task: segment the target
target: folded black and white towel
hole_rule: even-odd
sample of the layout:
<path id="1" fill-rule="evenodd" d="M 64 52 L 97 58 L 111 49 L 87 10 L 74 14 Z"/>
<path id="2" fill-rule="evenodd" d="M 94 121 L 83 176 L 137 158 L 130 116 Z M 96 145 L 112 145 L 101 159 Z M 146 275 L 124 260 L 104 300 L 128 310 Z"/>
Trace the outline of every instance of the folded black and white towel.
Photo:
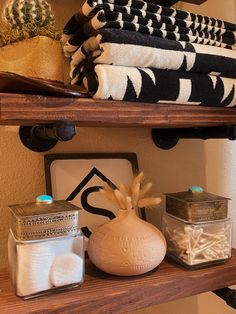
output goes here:
<path id="1" fill-rule="evenodd" d="M 236 79 L 225 78 L 203 74 L 191 73 L 176 71 L 145 68 L 126 67 L 109 65 L 100 65 L 92 66 L 82 73 L 74 78 L 72 84 L 78 84 L 86 88 L 93 98 L 102 99 L 160 103 L 215 106 L 228 107 L 236 106 Z"/>
<path id="2" fill-rule="evenodd" d="M 145 17 L 149 19 L 152 19 L 169 24 L 176 25 L 188 28 L 201 30 L 204 31 L 223 35 L 224 33 L 226 37 L 235 38 L 236 24 L 211 17 L 205 16 L 171 8 L 158 5 L 158 1 L 126 0 L 86 0 L 85 2 L 76 14 L 69 20 L 64 29 L 64 34 L 73 35 L 79 27 L 89 20 L 100 10 L 107 10 L 135 15 Z M 161 16 L 167 18 L 164 20 L 160 20 Z"/>
<path id="3" fill-rule="evenodd" d="M 107 64 L 137 67 L 147 67 L 163 69 L 202 73 L 232 78 L 236 78 L 236 51 L 223 48 L 178 41 L 169 40 L 134 32 L 116 29 L 102 29 L 96 35 L 91 37 L 83 43 L 81 47 L 71 56 L 71 78 L 75 77 L 77 73 L 83 71 L 83 62 L 90 60 L 97 64 Z"/>
<path id="4" fill-rule="evenodd" d="M 236 49 L 235 43 L 235 39 L 223 37 L 223 36 L 212 34 L 206 34 L 201 31 L 202 35 L 198 34 L 193 35 L 189 34 L 187 29 L 181 33 L 181 29 L 168 24 L 158 22 L 144 18 L 139 17 L 124 13 L 108 12 L 101 10 L 87 22 L 76 31 L 72 38 L 70 38 L 64 46 L 64 50 L 67 55 L 74 52 L 83 42 L 91 36 L 93 36 L 96 31 L 103 28 L 107 28 L 122 29 L 151 35 L 159 37 L 173 40 L 178 41 L 183 41 L 196 43 L 232 49 Z"/>
<path id="5" fill-rule="evenodd" d="M 63 43 L 67 43 L 63 49 L 68 53 L 75 51 L 82 43 L 87 38 L 93 34 L 94 30 L 104 27 L 111 27 L 125 29 L 150 34 L 164 38 L 185 41 L 195 42 L 209 45 L 220 46 L 228 48 L 235 44 L 236 34 L 236 25 L 225 21 L 170 8 L 165 7 L 152 3 L 145 2 L 141 0 L 87 0 L 76 14 L 69 20 L 64 29 Z M 179 34 L 183 35 L 179 40 Z M 147 27 L 139 27 L 144 25 Z M 203 38 L 208 40 L 202 40 Z"/>
<path id="6" fill-rule="evenodd" d="M 216 35 L 211 37 L 219 40 L 221 37 L 226 39 L 226 44 L 229 39 L 231 40 L 236 38 L 235 32 L 229 31 L 225 29 L 211 26 L 206 24 L 186 21 L 176 18 L 166 16 L 159 14 L 137 9 L 130 7 L 115 5 L 108 3 L 101 3 L 103 4 L 98 4 L 88 16 L 83 15 L 82 7 L 79 12 L 72 17 L 67 24 L 64 29 L 64 38 L 63 43 L 67 42 L 76 32 L 83 24 L 87 22 L 99 11 L 104 10 L 107 14 L 111 12 L 119 14 L 119 13 L 128 14 L 133 17 L 132 20 L 139 18 L 145 18 L 153 22 L 158 23 L 158 28 L 169 30 L 177 33 L 188 34 L 194 36 L 198 36 L 206 38 L 212 35 Z M 86 6 L 87 2 L 83 5 Z M 129 21 L 131 18 L 129 16 Z"/>

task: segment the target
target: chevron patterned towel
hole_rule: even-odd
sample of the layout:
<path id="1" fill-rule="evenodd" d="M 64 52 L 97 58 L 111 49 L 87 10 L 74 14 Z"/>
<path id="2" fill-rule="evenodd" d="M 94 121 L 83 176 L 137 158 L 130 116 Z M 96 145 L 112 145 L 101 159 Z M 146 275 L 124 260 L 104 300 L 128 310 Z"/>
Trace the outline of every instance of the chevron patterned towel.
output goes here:
<path id="1" fill-rule="evenodd" d="M 185 41 L 215 46 L 223 47 L 231 49 L 235 49 L 236 31 L 236 25 L 225 21 L 169 8 L 139 0 L 87 0 L 82 6 L 80 10 L 69 20 L 64 29 L 64 35 L 63 40 L 65 44 L 64 49 L 68 54 L 73 52 L 89 37 L 93 35 L 96 30 L 103 28 L 116 28 L 130 30 L 164 38 L 181 41 Z"/>
<path id="2" fill-rule="evenodd" d="M 224 78 L 217 76 L 208 75 L 167 70 L 162 70 L 150 68 L 122 67 L 123 66 L 103 65 L 99 64 L 92 67 L 81 75 L 75 77 L 74 80 L 87 89 L 94 98 L 103 99 L 132 101 L 158 103 L 184 104 L 189 105 L 203 105 L 210 106 L 231 107 L 236 106 L 236 79 Z"/>
<path id="3" fill-rule="evenodd" d="M 223 48 L 164 39 L 134 32 L 116 29 L 102 29 L 96 35 L 91 37 L 83 43 L 79 49 L 71 56 L 71 78 L 74 78 L 76 74 L 83 71 L 83 66 L 92 60 L 95 64 L 109 64 L 125 66 L 140 67 L 147 67 L 163 69 L 202 73 L 232 78 L 236 78 L 236 51 L 225 49 Z"/>

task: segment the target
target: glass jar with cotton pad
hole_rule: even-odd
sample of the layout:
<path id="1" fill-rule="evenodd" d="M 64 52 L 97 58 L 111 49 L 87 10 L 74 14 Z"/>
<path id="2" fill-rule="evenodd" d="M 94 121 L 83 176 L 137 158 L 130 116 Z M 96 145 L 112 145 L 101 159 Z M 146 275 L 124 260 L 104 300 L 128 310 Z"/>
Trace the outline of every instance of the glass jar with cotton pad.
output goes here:
<path id="1" fill-rule="evenodd" d="M 78 226 L 79 218 L 79 208 L 67 201 L 54 201 L 51 196 L 45 195 L 37 197 L 36 202 L 19 205 L 15 205 L 9 206 L 11 213 L 11 225 L 8 242 L 8 257 L 11 281 L 17 296 L 27 299 L 35 297 L 60 290 L 69 289 L 80 286 L 84 279 L 84 242 L 83 235 Z"/>

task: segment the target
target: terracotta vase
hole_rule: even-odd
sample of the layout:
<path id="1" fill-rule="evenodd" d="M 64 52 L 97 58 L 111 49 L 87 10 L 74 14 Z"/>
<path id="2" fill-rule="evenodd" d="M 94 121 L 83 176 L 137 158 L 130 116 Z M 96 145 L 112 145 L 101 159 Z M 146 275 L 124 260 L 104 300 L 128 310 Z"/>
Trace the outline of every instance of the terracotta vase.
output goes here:
<path id="1" fill-rule="evenodd" d="M 139 218 L 136 214 L 134 209 L 129 210 L 120 210 L 117 217 L 97 228 L 92 234 L 88 242 L 88 254 L 90 259 L 97 267 L 105 272 L 116 275 L 125 276 L 139 275 L 147 272 L 153 269 L 159 265 L 163 259 L 166 253 L 166 242 L 164 237 L 160 231 L 151 224 Z"/>

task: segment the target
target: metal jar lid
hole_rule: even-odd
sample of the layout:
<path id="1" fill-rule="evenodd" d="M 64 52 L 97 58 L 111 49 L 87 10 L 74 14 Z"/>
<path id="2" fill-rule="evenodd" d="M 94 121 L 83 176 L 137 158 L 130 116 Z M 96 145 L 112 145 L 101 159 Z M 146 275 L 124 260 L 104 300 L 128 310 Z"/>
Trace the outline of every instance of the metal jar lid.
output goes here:
<path id="1" fill-rule="evenodd" d="M 224 197 L 216 195 L 206 192 L 200 187 L 197 186 L 193 186 L 189 188 L 189 190 L 183 192 L 169 193 L 165 193 L 166 196 L 169 196 L 175 199 L 180 201 L 189 203 L 193 203 L 198 202 L 196 203 L 203 202 L 212 202 L 220 200 L 229 200 L 229 198 Z"/>
<path id="2" fill-rule="evenodd" d="M 166 212 L 172 215 L 191 222 L 196 222 L 213 220 L 224 219 L 227 217 L 228 203 L 229 198 L 224 197 L 212 194 L 204 191 L 201 187 L 193 186 L 188 191 L 173 193 L 165 193 L 166 197 Z"/>
<path id="3" fill-rule="evenodd" d="M 11 213 L 11 228 L 14 235 L 17 240 L 24 241 L 37 240 L 57 237 L 62 236 L 74 235 L 78 232 L 79 214 L 79 208 L 67 201 L 54 201 L 52 197 L 47 195 L 42 195 L 36 198 L 36 202 L 9 206 Z"/>

